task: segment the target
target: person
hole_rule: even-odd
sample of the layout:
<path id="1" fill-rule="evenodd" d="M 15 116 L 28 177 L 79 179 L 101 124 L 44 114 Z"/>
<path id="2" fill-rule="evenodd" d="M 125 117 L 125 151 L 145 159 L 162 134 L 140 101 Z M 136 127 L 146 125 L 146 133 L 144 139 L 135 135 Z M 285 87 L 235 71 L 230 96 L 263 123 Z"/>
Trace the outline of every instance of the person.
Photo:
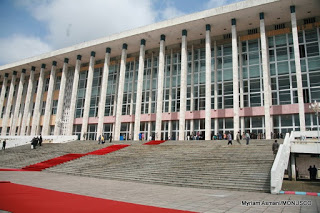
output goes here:
<path id="1" fill-rule="evenodd" d="M 312 169 L 312 179 L 315 180 L 316 180 L 317 171 L 317 167 L 316 169 L 315 164 Z"/>
<path id="2" fill-rule="evenodd" d="M 168 139 L 169 140 L 171 140 L 171 136 L 169 134 Z"/>
<path id="3" fill-rule="evenodd" d="M 41 135 L 40 133 L 39 142 L 39 146 L 42 146 L 42 142 L 43 140 Z"/>
<path id="4" fill-rule="evenodd" d="M 101 135 L 99 135 L 98 140 L 98 144 L 102 143 L 101 142 Z"/>
<path id="5" fill-rule="evenodd" d="M 239 144 L 241 145 L 240 138 L 240 132 L 239 130 L 236 136 L 236 139 Z"/>
<path id="6" fill-rule="evenodd" d="M 250 134 L 249 131 L 248 131 L 245 136 L 246 138 L 246 145 L 249 145 L 250 138 Z"/>
<path id="7" fill-rule="evenodd" d="M 279 143 L 278 145 L 277 140 L 275 140 L 272 146 L 272 150 L 274 155 L 274 159 L 276 157 L 279 147 Z"/>
<path id="8" fill-rule="evenodd" d="M 232 136 L 230 131 L 227 136 L 228 141 L 228 145 L 231 144 L 232 146 Z"/>
<path id="9" fill-rule="evenodd" d="M 142 133 L 139 133 L 139 140 L 142 140 Z"/>
<path id="10" fill-rule="evenodd" d="M 152 141 L 152 136 L 150 134 L 149 139 L 149 141 Z"/>
<path id="11" fill-rule="evenodd" d="M 6 146 L 6 141 L 5 139 L 2 143 L 2 150 L 5 150 Z"/>
<path id="12" fill-rule="evenodd" d="M 112 132 L 109 137 L 109 142 L 112 143 Z"/>
<path id="13" fill-rule="evenodd" d="M 296 180 L 299 180 L 299 170 L 297 166 L 296 167 Z"/>
<path id="14" fill-rule="evenodd" d="M 244 136 L 246 135 L 244 131 L 242 135 L 242 140 L 245 140 L 246 137 Z"/>
<path id="15" fill-rule="evenodd" d="M 310 166 L 308 169 L 310 178 L 311 181 L 313 178 L 313 169 L 311 165 Z"/>
<path id="16" fill-rule="evenodd" d="M 104 144 L 105 142 L 104 136 L 102 134 L 101 139 L 101 143 Z"/>

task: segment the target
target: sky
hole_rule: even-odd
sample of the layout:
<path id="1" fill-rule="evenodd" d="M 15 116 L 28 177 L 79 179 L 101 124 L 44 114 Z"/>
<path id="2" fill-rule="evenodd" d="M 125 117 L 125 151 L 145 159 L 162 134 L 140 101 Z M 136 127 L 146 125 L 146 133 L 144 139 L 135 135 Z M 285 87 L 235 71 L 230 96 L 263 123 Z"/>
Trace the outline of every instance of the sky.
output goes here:
<path id="1" fill-rule="evenodd" d="M 0 0 L 0 42 L 0 66 L 5 64 L 12 63 L 27 58 L 87 41 L 107 36 L 124 31 L 181 16 L 237 2 L 241 0 Z"/>

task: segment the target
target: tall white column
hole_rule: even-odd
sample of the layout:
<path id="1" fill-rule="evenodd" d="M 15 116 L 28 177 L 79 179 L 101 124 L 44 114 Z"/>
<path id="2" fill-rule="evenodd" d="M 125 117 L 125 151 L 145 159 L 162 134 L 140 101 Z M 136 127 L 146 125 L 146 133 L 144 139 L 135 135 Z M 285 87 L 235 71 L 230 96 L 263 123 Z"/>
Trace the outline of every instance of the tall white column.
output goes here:
<path id="1" fill-rule="evenodd" d="M 10 115 L 10 111 L 12 104 L 14 90 L 16 79 L 17 72 L 15 71 L 13 71 L 13 73 L 10 86 L 9 95 L 7 100 L 6 109 L 2 122 L 2 136 L 5 136 L 7 132 L 7 126 Z"/>
<path id="2" fill-rule="evenodd" d="M 3 108 L 4 101 L 6 92 L 7 85 L 8 79 L 9 74 L 7 73 L 4 74 L 4 78 L 3 80 L 1 92 L 0 99 L 0 116 L 1 116 Z"/>
<path id="3" fill-rule="evenodd" d="M 260 35 L 261 43 L 262 63 L 263 75 L 264 95 L 264 102 L 265 122 L 265 131 L 266 139 L 271 139 L 271 128 L 270 105 L 271 107 L 270 98 L 271 92 L 269 89 L 269 80 L 270 76 L 269 72 L 268 53 L 266 36 L 265 29 L 264 17 L 264 13 L 260 13 Z"/>
<path id="4" fill-rule="evenodd" d="M 42 100 L 43 93 L 44 75 L 45 70 L 46 66 L 45 64 L 42 64 L 39 77 L 38 84 L 37 88 L 35 105 L 34 109 L 32 122 L 31 135 L 35 135 L 39 132 L 40 116 L 41 112 L 40 107 Z"/>
<path id="5" fill-rule="evenodd" d="M 168 112 L 171 113 L 172 111 L 172 78 L 173 62 L 173 51 L 171 48 L 170 59 L 170 82 L 169 99 L 169 107 Z M 169 135 L 171 139 L 172 137 L 172 120 L 169 120 L 168 123 L 168 137 L 169 139 Z"/>
<path id="6" fill-rule="evenodd" d="M 179 140 L 181 141 L 185 140 L 185 122 L 186 106 L 187 86 L 187 30 L 182 30 L 182 36 L 181 55 L 181 80 L 180 99 L 180 103 L 179 122 Z"/>
<path id="7" fill-rule="evenodd" d="M 134 135 L 133 140 L 139 140 L 140 125 L 141 107 L 142 98 L 143 80 L 144 69 L 145 51 L 145 41 L 143 38 L 141 41 L 139 59 L 138 77 L 137 81 L 138 85 L 137 86 L 136 107 L 135 112 L 135 118 Z M 150 134 L 149 131 L 150 128 L 148 126 L 148 135 Z M 152 95 L 152 91 L 150 95 L 149 97 L 153 96 Z"/>
<path id="8" fill-rule="evenodd" d="M 62 123 L 61 124 L 63 110 L 63 106 L 65 93 L 66 83 L 66 77 L 68 69 L 68 65 L 69 59 L 65 57 L 64 62 L 62 72 L 61 82 L 60 85 L 58 101 L 57 111 L 55 121 L 54 135 L 59 135 L 61 134 L 60 131 Z"/>
<path id="9" fill-rule="evenodd" d="M 191 105 L 190 110 L 192 112 L 194 112 L 194 47 L 192 44 L 192 52 L 191 59 L 192 57 L 191 64 L 191 87 L 190 104 Z M 193 135 L 194 131 L 194 120 L 193 118 L 190 122 L 190 133 L 191 131 L 190 135 Z"/>
<path id="10" fill-rule="evenodd" d="M 103 124 L 105 108 L 106 98 L 107 88 L 109 71 L 110 59 L 111 48 L 106 48 L 106 51 L 104 63 L 102 80 L 100 97 L 99 101 L 98 118 L 97 135 L 98 137 L 103 134 Z"/>
<path id="11" fill-rule="evenodd" d="M 239 75 L 240 83 L 239 81 L 240 98 L 240 108 L 244 109 L 244 100 L 243 79 L 243 72 L 242 65 L 243 67 L 242 52 L 242 43 L 240 39 L 240 37 L 238 37 L 239 61 Z M 240 133 L 243 133 L 244 131 L 244 116 L 240 117 Z"/>
<path id="12" fill-rule="evenodd" d="M 211 27 L 208 23 L 206 26 L 206 47 L 205 45 L 206 51 L 206 86 L 205 107 L 205 140 L 211 140 L 211 39 L 210 37 Z"/>
<path id="13" fill-rule="evenodd" d="M 16 133 L 16 128 L 18 124 L 19 111 L 22 97 L 23 88 L 25 76 L 26 69 L 22 69 L 21 75 L 20 78 L 18 90 L 17 95 L 14 111 L 12 118 L 12 124 L 10 128 L 10 133 L 11 135 L 15 135 Z"/>
<path id="14" fill-rule="evenodd" d="M 72 135 L 73 133 L 73 126 L 75 115 L 75 111 L 77 96 L 78 84 L 79 80 L 79 76 L 81 64 L 81 55 L 77 55 L 77 58 L 75 68 L 73 84 L 72 91 L 71 99 L 70 108 L 69 120 L 67 133 L 68 135 Z"/>
<path id="15" fill-rule="evenodd" d="M 239 129 L 239 88 L 238 69 L 238 55 L 237 38 L 236 23 L 236 19 L 232 19 L 231 21 L 232 27 L 232 52 L 233 72 L 233 100 L 234 120 L 234 135 L 236 135 L 238 133 Z"/>
<path id="16" fill-rule="evenodd" d="M 56 79 L 56 68 L 57 62 L 55 61 L 53 61 L 50 74 L 50 77 L 48 89 L 46 103 L 45 112 L 43 122 L 42 135 L 47 136 L 45 135 L 50 135 L 50 120 L 52 108 L 52 104 L 54 88 Z"/>
<path id="17" fill-rule="evenodd" d="M 214 43 L 214 61 L 215 59 L 214 66 L 214 110 L 217 110 L 218 108 L 218 83 L 217 66 L 218 61 L 217 58 L 217 45 L 215 40 Z M 219 118 L 214 118 L 214 126 L 215 130 L 214 130 L 216 135 L 218 135 L 219 126 L 218 119 Z"/>
<path id="18" fill-rule="evenodd" d="M 82 124 L 81 135 L 81 140 L 88 139 L 87 136 L 88 123 L 90 107 L 91 98 L 92 90 L 93 78 L 95 59 L 95 52 L 93 51 L 92 50 L 91 55 L 89 65 L 88 75 L 86 89 L 86 93 L 85 98 Z"/>
<path id="19" fill-rule="evenodd" d="M 295 8 L 295 6 L 290 6 L 291 14 L 292 33 L 293 39 L 294 52 L 295 60 L 296 77 L 297 83 L 298 100 L 299 110 L 300 130 L 301 131 L 305 131 L 305 114 L 303 96 L 302 78 L 301 71 L 300 57 L 299 48 L 299 44 L 297 26 Z"/>
<path id="20" fill-rule="evenodd" d="M 22 122 L 20 130 L 20 135 L 24 136 L 25 134 L 26 136 L 26 126 L 29 126 L 29 120 L 31 116 L 31 107 L 33 102 L 31 101 L 33 96 L 34 78 L 35 67 L 33 66 L 32 66 L 30 74 L 28 86 L 27 91 L 24 108 L 24 112 L 22 120 Z"/>
<path id="21" fill-rule="evenodd" d="M 122 111 L 123 95 L 125 76 L 126 63 L 127 53 L 127 45 L 125 42 L 123 45 L 122 51 L 120 68 L 119 83 L 118 90 L 117 103 L 116 112 L 115 129 L 114 140 L 116 141 L 120 140 L 120 135 L 121 121 Z"/>
<path id="22" fill-rule="evenodd" d="M 158 79 L 158 84 L 157 89 L 158 87 L 157 95 L 157 99 L 156 118 L 156 123 L 155 132 L 156 136 L 155 139 L 157 140 L 161 140 L 161 132 L 162 116 L 163 96 L 164 71 L 165 55 L 165 35 L 162 34 L 160 37 L 160 43 L 159 60 Z"/>

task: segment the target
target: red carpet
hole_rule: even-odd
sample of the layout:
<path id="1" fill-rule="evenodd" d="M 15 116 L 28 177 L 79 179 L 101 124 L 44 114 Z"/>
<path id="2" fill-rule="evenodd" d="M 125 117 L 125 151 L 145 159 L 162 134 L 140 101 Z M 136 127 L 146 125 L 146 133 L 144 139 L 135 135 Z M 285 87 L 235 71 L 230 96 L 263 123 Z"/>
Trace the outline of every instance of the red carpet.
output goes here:
<path id="1" fill-rule="evenodd" d="M 51 167 L 67 162 L 81 157 L 86 155 L 88 154 L 67 154 L 65 155 L 51 159 L 35 164 L 27 166 L 22 168 L 22 170 L 33 171 L 41 171 L 47 168 Z"/>
<path id="2" fill-rule="evenodd" d="M 184 211 L 171 209 L 148 206 L 123 202 L 80 195 L 44 189 L 6 182 L 0 182 L 0 209 L 11 212 L 20 213 L 32 212 L 33 213 L 54 213 L 59 212 L 63 213 L 67 212 L 70 213 L 74 212 L 79 213 L 99 212 L 118 213 L 132 213 L 136 212 L 143 213 L 184 213 L 189 211 Z"/>
<path id="3" fill-rule="evenodd" d="M 116 151 L 129 146 L 131 145 L 111 145 L 113 146 L 109 146 L 105 148 L 101 149 L 88 153 L 86 154 L 91 155 L 101 155 L 108 154 L 108 153 Z"/>
<path id="4" fill-rule="evenodd" d="M 142 144 L 144 145 L 157 145 L 165 142 L 165 140 L 152 140 L 152 141 Z"/>

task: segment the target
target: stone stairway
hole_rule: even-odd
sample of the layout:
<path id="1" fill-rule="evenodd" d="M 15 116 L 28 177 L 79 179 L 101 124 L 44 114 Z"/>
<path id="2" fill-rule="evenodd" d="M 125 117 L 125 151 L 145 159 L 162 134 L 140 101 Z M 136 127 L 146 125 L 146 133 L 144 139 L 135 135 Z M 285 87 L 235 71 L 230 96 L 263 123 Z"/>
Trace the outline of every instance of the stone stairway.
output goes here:
<path id="1" fill-rule="evenodd" d="M 131 142 L 132 145 L 116 152 L 101 156 L 87 156 L 44 170 L 50 172 L 54 172 L 108 179 L 113 179 L 129 181 L 136 181 L 157 184 L 164 184 L 177 186 L 220 189 L 270 192 L 270 172 L 273 161 L 273 155 L 271 149 L 272 141 L 262 140 L 251 140 L 248 147 L 243 140 L 241 145 L 237 145 L 227 146 L 227 141 L 169 141 L 159 145 L 151 146 L 144 146 L 139 143 Z"/>

